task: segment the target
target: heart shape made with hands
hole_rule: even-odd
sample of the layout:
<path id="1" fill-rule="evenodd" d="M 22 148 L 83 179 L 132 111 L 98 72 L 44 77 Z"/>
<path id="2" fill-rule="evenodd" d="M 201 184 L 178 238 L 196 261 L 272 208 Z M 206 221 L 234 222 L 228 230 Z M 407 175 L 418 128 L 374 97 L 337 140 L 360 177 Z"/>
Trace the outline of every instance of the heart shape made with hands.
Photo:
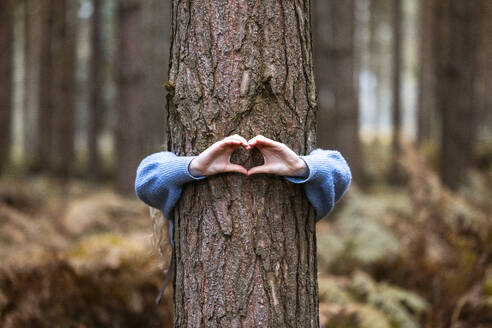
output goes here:
<path id="1" fill-rule="evenodd" d="M 217 142 L 212 145 L 191 161 L 189 168 L 190 173 L 196 176 L 200 175 L 204 176 L 230 172 L 236 172 L 248 175 L 263 173 L 291 176 L 306 176 L 308 171 L 306 163 L 297 154 L 284 144 L 270 139 L 261 135 L 256 136 L 248 141 L 242 137 L 236 134 L 225 138 Z M 264 164 L 252 167 L 248 170 L 240 164 L 231 163 L 231 156 L 238 147 L 241 147 L 248 151 L 257 148 L 263 157 Z"/>

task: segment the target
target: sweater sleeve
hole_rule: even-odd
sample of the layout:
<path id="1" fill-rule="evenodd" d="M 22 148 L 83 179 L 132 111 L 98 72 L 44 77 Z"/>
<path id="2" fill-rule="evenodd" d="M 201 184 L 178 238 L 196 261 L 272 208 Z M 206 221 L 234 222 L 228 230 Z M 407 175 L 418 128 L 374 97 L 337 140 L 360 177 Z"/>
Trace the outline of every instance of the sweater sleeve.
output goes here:
<path id="1" fill-rule="evenodd" d="M 171 152 L 159 152 L 150 155 L 142 160 L 137 169 L 135 184 L 135 190 L 138 198 L 148 205 L 161 210 L 166 218 L 172 220 L 172 210 L 181 196 L 182 189 L 182 185 L 190 181 L 204 179 L 205 175 L 196 177 L 190 174 L 188 168 L 190 161 L 197 156 L 177 156 Z"/>
<path id="2" fill-rule="evenodd" d="M 306 163 L 309 170 L 309 174 L 307 178 L 291 177 L 284 177 L 291 182 L 303 184 L 304 189 L 306 196 L 316 211 L 316 221 L 320 220 L 331 212 L 336 202 L 342 198 L 349 186 L 352 178 L 350 169 L 346 161 L 338 151 L 315 149 L 308 155 L 304 156 L 300 156 Z"/>

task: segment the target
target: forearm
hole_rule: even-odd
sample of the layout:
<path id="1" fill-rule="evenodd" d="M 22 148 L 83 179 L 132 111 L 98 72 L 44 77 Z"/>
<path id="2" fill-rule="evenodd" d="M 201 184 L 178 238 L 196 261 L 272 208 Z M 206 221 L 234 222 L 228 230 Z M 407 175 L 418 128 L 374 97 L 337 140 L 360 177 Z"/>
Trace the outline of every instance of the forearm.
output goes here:
<path id="1" fill-rule="evenodd" d="M 204 178 L 199 176 L 192 176 L 188 170 L 189 162 L 195 157 L 191 156 L 177 156 L 170 152 L 160 152 L 148 156 L 142 160 L 137 170 L 135 185 L 135 190 L 138 197 L 144 202 L 150 206 L 163 210 L 169 211 L 172 206 L 177 200 L 181 192 L 182 185 L 187 182 Z"/>
<path id="2" fill-rule="evenodd" d="M 317 214 L 316 219 L 319 220 L 331 212 L 336 202 L 343 197 L 349 186 L 351 181 L 351 173 L 348 164 L 339 152 L 335 151 L 316 149 L 309 155 L 300 157 L 306 161 L 308 169 L 308 176 L 304 178 L 294 177 L 288 177 L 288 180 L 295 183 L 302 183 L 307 197 L 315 209 Z"/>

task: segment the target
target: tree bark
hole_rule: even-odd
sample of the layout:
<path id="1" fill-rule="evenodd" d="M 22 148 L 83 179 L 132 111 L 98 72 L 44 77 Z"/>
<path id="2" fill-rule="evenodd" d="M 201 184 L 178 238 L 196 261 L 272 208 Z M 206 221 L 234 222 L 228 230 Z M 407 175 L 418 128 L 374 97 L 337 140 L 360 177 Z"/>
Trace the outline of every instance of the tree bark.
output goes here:
<path id="1" fill-rule="evenodd" d="M 102 61 L 103 57 L 102 30 L 102 0 L 93 0 L 93 12 L 91 20 L 91 47 L 90 70 L 90 94 L 88 114 L 88 135 L 87 139 L 88 145 L 88 160 L 87 173 L 92 180 L 96 180 L 100 178 L 102 174 L 101 169 L 101 161 L 98 146 L 98 141 L 100 136 L 101 122 L 101 118 L 103 111 L 102 97 L 103 83 L 103 68 Z"/>
<path id="2" fill-rule="evenodd" d="M 474 86 L 475 79 L 477 39 L 477 1 L 447 0 L 444 9 L 448 10 L 443 19 L 445 26 L 441 32 L 446 34 L 441 36 L 442 44 L 441 48 L 443 56 L 440 61 L 440 70 L 438 75 L 440 88 L 439 93 L 439 102 L 442 118 L 441 178 L 445 185 L 456 190 L 462 183 L 473 156 L 476 133 L 475 105 L 474 98 L 475 91 Z"/>
<path id="3" fill-rule="evenodd" d="M 2 77 L 0 87 L 0 172 L 10 159 L 12 114 L 13 110 L 12 106 L 13 66 L 13 3 L 9 0 L 5 0 L 0 2 L 0 62 L 0 76 Z"/>
<path id="4" fill-rule="evenodd" d="M 142 100 L 142 83 L 143 75 L 140 58 L 141 37 L 139 28 L 142 3 L 135 0 L 118 0 L 118 60 L 118 91 L 117 101 L 118 105 L 116 135 L 117 166 L 116 171 L 116 187 L 119 192 L 125 194 L 134 193 L 134 182 L 139 159 L 143 153 L 141 149 L 141 122 L 143 113 L 141 112 Z"/>
<path id="5" fill-rule="evenodd" d="M 54 126 L 52 161 L 53 168 L 59 176 L 66 177 L 70 174 L 73 165 L 74 155 L 74 132 L 75 126 L 74 122 L 75 106 L 75 59 L 76 45 L 75 38 L 77 21 L 76 8 L 71 0 L 54 0 L 55 21 L 54 30 L 54 57 L 56 65 L 53 75 L 55 82 L 53 93 L 54 103 L 53 127 Z"/>
<path id="6" fill-rule="evenodd" d="M 306 154 L 314 148 L 316 139 L 316 99 L 312 60 L 310 8 L 310 0 L 293 2 L 287 1 L 207 1 L 192 0 L 188 1 L 173 1 L 171 63 L 168 83 L 168 148 L 179 155 L 196 155 L 218 140 L 235 132 L 247 138 L 261 134 L 287 144 L 299 154 Z M 181 198 L 174 211 L 175 227 L 176 274 L 174 283 L 175 327 L 318 327 L 318 296 L 314 210 L 303 194 L 302 186 L 288 183 L 283 177 L 266 175 L 248 177 L 237 174 L 223 174 L 185 185 Z M 233 161 L 249 167 L 261 163 L 260 153 L 240 151 L 233 155 Z"/>
<path id="7" fill-rule="evenodd" d="M 316 6 L 315 15 L 317 16 L 318 28 L 314 31 L 317 38 L 316 63 L 319 68 L 317 79 L 319 83 L 320 101 L 320 106 L 318 122 L 318 147 L 336 149 L 343 152 L 350 166 L 355 181 L 359 181 L 361 170 L 359 131 L 358 93 L 356 74 L 355 35 L 355 0 L 343 0 L 323 1 L 315 1 Z"/>

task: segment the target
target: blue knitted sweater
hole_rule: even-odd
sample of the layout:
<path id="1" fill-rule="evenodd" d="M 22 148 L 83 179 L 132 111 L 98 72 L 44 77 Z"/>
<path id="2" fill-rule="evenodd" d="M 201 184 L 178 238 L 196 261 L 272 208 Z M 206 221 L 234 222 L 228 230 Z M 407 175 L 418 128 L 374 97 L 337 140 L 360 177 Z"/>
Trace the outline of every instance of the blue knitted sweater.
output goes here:
<path id="1" fill-rule="evenodd" d="M 171 224 L 171 242 L 174 246 L 173 235 L 173 215 L 172 210 L 180 198 L 182 187 L 185 183 L 206 178 L 206 176 L 192 176 L 188 169 L 189 164 L 195 156 L 177 156 L 171 152 L 158 152 L 145 157 L 138 167 L 135 184 L 135 190 L 138 197 L 144 202 L 150 206 L 161 210 L 165 218 L 169 219 Z M 346 193 L 351 181 L 351 172 L 345 160 L 338 151 L 315 149 L 307 156 L 298 156 L 305 161 L 309 170 L 308 177 L 284 177 L 292 183 L 302 184 L 307 198 L 315 209 L 317 221 L 329 214 L 335 203 Z"/>

